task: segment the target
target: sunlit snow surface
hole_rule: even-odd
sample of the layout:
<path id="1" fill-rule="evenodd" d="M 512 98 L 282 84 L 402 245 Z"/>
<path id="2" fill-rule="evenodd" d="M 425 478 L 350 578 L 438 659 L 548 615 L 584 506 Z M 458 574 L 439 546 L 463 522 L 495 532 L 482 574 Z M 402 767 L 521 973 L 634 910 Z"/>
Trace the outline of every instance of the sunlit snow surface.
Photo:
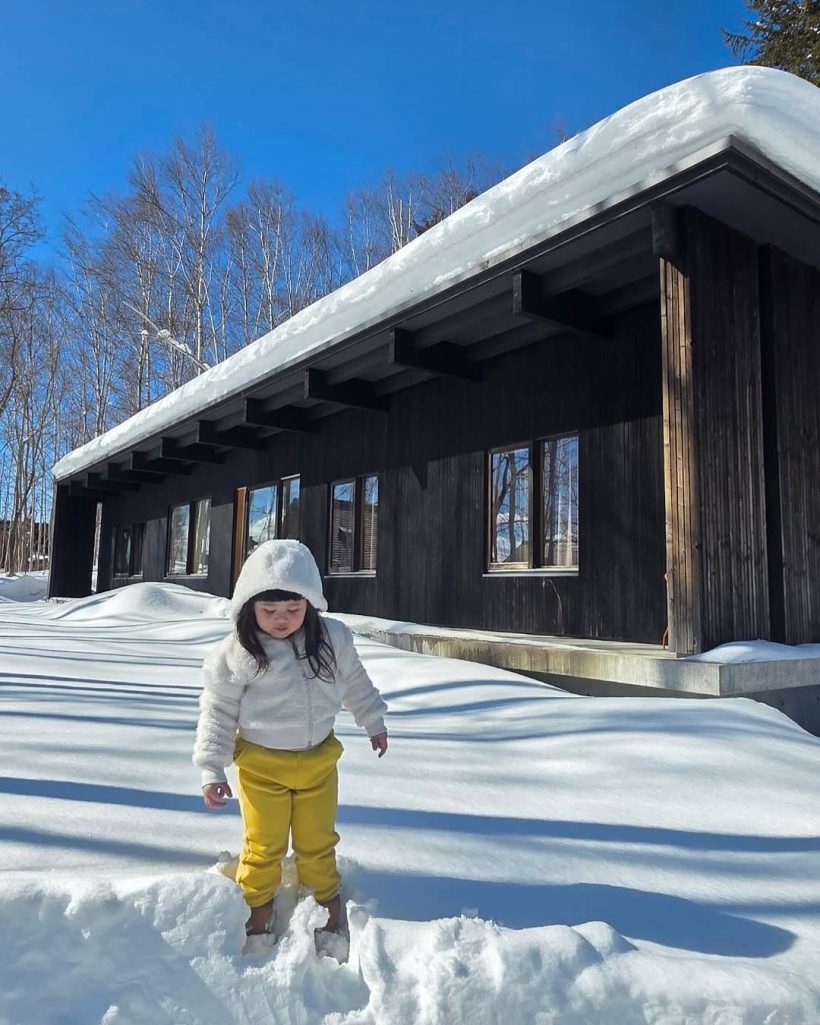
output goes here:
<path id="1" fill-rule="evenodd" d="M 300 903 L 268 959 L 240 958 L 245 908 L 234 884 L 211 868 L 222 851 L 238 851 L 241 832 L 235 805 L 224 815 L 205 811 L 190 756 L 201 656 L 229 627 L 226 601 L 167 585 L 146 584 L 65 604 L 3 604 L 0 608 L 0 670 L 3 770 L 0 780 L 0 1024 L 5 1025 L 183 1025 L 278 1022 L 391 1025 L 430 1023 L 725 1025 L 816 1025 L 820 1020 L 820 743 L 778 712 L 746 700 L 588 699 L 569 695 L 499 669 L 405 653 L 362 640 L 359 653 L 390 704 L 391 751 L 380 761 L 346 715 L 337 724 L 347 750 L 341 764 L 340 854 L 351 924 L 351 958 L 343 967 L 312 952 L 312 931 L 322 914 L 310 900 Z"/>

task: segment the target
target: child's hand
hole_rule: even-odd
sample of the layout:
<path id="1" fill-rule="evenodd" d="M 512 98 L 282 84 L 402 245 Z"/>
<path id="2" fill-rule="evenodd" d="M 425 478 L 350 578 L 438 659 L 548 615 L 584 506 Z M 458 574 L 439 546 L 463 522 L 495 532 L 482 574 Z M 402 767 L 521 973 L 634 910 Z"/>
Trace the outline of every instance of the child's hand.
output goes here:
<path id="1" fill-rule="evenodd" d="M 202 789 L 204 802 L 209 809 L 215 809 L 225 807 L 226 803 L 225 798 L 231 798 L 233 795 L 230 787 L 227 782 L 219 782 L 205 785 Z"/>
<path id="2" fill-rule="evenodd" d="M 370 738 L 371 746 L 374 751 L 378 751 L 378 757 L 381 758 L 386 752 L 388 748 L 388 736 L 387 732 L 382 732 Z"/>

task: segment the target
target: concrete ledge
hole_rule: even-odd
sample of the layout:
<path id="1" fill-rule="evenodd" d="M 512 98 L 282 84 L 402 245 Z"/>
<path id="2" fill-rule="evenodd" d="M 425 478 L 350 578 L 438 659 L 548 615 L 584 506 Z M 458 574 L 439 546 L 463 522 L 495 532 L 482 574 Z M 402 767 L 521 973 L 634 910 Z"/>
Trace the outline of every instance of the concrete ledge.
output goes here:
<path id="1" fill-rule="evenodd" d="M 564 677 L 659 691 L 671 694 L 711 697 L 757 696 L 765 692 L 820 687 L 820 660 L 808 658 L 766 662 L 732 662 L 702 661 L 680 658 L 657 645 L 438 628 L 347 615 L 347 620 L 359 634 L 404 650 L 461 659 L 527 673 L 559 678 Z"/>

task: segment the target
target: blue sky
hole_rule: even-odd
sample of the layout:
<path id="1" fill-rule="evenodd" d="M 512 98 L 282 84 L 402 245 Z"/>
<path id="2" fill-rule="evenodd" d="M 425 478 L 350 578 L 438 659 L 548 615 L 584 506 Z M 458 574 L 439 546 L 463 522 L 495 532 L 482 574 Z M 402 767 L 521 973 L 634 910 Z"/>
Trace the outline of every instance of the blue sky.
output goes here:
<path id="1" fill-rule="evenodd" d="M 444 153 L 460 157 L 477 150 L 509 169 L 555 145 L 557 124 L 574 133 L 642 95 L 690 75 L 734 63 L 722 40 L 721 27 L 738 28 L 746 11 L 741 0 L 575 0 L 570 4 L 539 0 L 415 0 L 411 3 L 241 0 L 0 0 L 2 128 L 0 135 L 0 177 L 13 189 L 38 189 L 51 241 L 57 241 L 63 213 L 75 212 L 88 192 L 122 192 L 133 153 L 167 148 L 174 135 L 191 136 L 199 124 L 211 123 L 222 145 L 237 154 L 244 176 L 277 176 L 306 206 L 334 217 L 347 190 L 378 182 L 389 164 L 398 172 L 433 169 Z"/>

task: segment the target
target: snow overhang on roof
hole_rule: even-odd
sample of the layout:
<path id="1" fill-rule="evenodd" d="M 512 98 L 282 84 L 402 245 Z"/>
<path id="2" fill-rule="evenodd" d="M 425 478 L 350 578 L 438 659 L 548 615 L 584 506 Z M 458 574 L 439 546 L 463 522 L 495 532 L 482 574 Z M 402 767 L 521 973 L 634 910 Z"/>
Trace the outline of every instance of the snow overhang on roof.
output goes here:
<path id="1" fill-rule="evenodd" d="M 64 480 L 151 438 L 233 396 L 249 393 L 259 383 L 323 353 L 385 319 L 429 300 L 594 215 L 628 193 L 644 192 L 678 173 L 697 154 L 726 139 L 739 140 L 815 192 L 820 192 L 820 89 L 785 72 L 754 67 L 729 68 L 697 76 L 640 99 L 540 157 L 459 210 L 371 270 L 323 298 L 213 368 L 60 460 L 53 468 L 55 479 Z"/>

